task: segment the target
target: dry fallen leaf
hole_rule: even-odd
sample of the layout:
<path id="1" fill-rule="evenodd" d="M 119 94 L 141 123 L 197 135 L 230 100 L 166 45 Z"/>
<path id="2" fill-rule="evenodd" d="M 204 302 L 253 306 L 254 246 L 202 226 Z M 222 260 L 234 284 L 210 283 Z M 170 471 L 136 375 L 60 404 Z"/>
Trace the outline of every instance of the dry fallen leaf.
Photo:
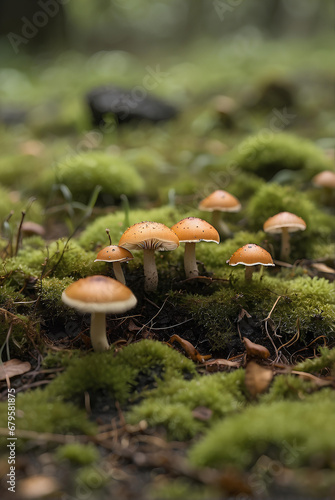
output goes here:
<path id="1" fill-rule="evenodd" d="M 222 371 L 232 368 L 239 368 L 242 364 L 238 361 L 232 361 L 224 359 L 217 359 L 209 361 L 208 361 L 204 363 L 204 367 L 205 366 L 207 371 L 211 372 Z"/>
<path id="2" fill-rule="evenodd" d="M 273 371 L 269 368 L 264 367 L 259 365 L 255 362 L 252 361 L 247 364 L 245 372 L 245 384 L 251 396 L 255 397 L 259 394 L 263 393 L 268 387 L 273 377 Z"/>
<path id="3" fill-rule="evenodd" d="M 12 359 L 10 360 L 5 362 L 1 365 L 0 366 L 0 380 L 4 380 L 7 378 L 11 378 L 15 376 L 23 374 L 27 372 L 31 369 L 31 366 L 29 362 L 23 362 L 17 359 Z"/>
<path id="4" fill-rule="evenodd" d="M 192 411 L 192 415 L 195 419 L 203 421 L 206 421 L 210 419 L 213 413 L 213 411 L 209 408 L 202 406 L 198 406 Z"/>
<path id="5" fill-rule="evenodd" d="M 270 353 L 268 349 L 265 347 L 261 345 L 254 343 L 247 338 L 243 336 L 243 340 L 247 353 L 247 355 L 250 356 L 257 357 L 262 359 L 266 359 L 270 357 Z"/>
<path id="6" fill-rule="evenodd" d="M 311 264 L 311 267 L 319 272 L 323 273 L 334 274 L 335 274 L 335 269 L 332 268 L 322 263 L 315 263 Z"/>

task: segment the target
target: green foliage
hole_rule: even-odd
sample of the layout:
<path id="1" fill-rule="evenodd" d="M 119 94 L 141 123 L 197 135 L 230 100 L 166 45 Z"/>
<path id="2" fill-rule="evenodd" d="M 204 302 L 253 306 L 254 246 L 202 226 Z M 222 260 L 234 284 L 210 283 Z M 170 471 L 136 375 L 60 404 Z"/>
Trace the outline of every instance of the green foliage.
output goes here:
<path id="1" fill-rule="evenodd" d="M 316 459 L 325 466 L 330 466 L 335 445 L 334 424 L 335 399 L 333 390 L 324 390 L 306 397 L 300 401 L 282 401 L 251 406 L 240 414 L 231 416 L 213 426 L 205 437 L 191 449 L 190 456 L 191 462 L 197 466 L 221 467 L 227 465 L 235 465 L 241 467 L 249 467 L 262 455 L 267 455 L 287 466 L 295 466 L 308 465 Z"/>
<path id="2" fill-rule="evenodd" d="M 244 387 L 244 373 L 242 369 L 228 374 L 217 373 L 208 377 L 195 378 L 191 380 L 168 379 L 165 384 L 150 392 L 141 403 L 133 408 L 128 416 L 129 421 L 133 423 L 146 419 L 150 426 L 163 425 L 167 430 L 168 434 L 171 439 L 185 440 L 195 436 L 218 419 L 241 409 L 245 402 Z M 200 406 L 206 407 L 213 412 L 209 420 L 205 421 L 198 419 L 192 414 L 193 410 Z"/>
<path id="3" fill-rule="evenodd" d="M 235 162 L 242 170 L 250 171 L 256 173 L 266 179 L 271 179 L 273 175 L 282 170 L 287 170 L 300 171 L 305 180 L 309 180 L 317 173 L 323 170 L 329 169 L 331 162 L 326 157 L 323 152 L 310 141 L 301 137 L 286 133 L 274 133 L 269 130 L 266 135 L 261 132 L 253 136 L 250 136 L 237 146 L 236 150 L 232 154 L 231 161 Z"/>
<path id="4" fill-rule="evenodd" d="M 12 210 L 13 214 L 9 221 L 11 231 L 15 236 L 17 230 L 18 224 L 21 218 L 21 214 L 22 210 L 26 210 L 29 205 L 28 199 L 24 197 L 17 199 L 10 194 L 9 190 L 5 188 L 0 185 L 0 222 L 1 226 Z M 40 223 L 43 217 L 42 214 L 42 208 L 39 202 L 35 201 L 30 207 L 26 219 Z"/>
<path id="5" fill-rule="evenodd" d="M 76 201 L 88 202 L 94 187 L 98 185 L 102 186 L 102 195 L 110 195 L 111 199 L 119 200 L 121 193 L 129 197 L 135 197 L 143 188 L 143 180 L 132 166 L 120 157 L 100 151 L 90 151 L 73 156 L 66 157 L 58 163 L 57 173 L 58 181 L 68 187 Z"/>
<path id="6" fill-rule="evenodd" d="M 68 460 L 75 464 L 82 465 L 88 465 L 98 460 L 99 454 L 96 448 L 93 444 L 70 443 L 58 447 L 56 451 L 56 458 L 61 461 L 64 460 Z"/>
<path id="7" fill-rule="evenodd" d="M 296 375 L 290 375 L 287 374 L 283 375 L 277 375 L 274 379 L 268 392 L 261 396 L 260 401 L 266 404 L 274 402 L 283 400 L 288 401 L 294 401 L 299 400 L 306 395 L 311 393 L 316 390 L 316 385 L 311 381 L 306 380 Z"/>
<path id="8" fill-rule="evenodd" d="M 56 319 L 54 318 L 62 317 L 64 320 L 69 318 L 74 317 L 74 310 L 65 305 L 61 299 L 62 292 L 74 281 L 72 277 L 59 279 L 55 277 L 43 279 L 40 292 L 39 294 L 41 307 L 46 311 L 50 318 Z"/>
<path id="9" fill-rule="evenodd" d="M 56 396 L 60 395 L 65 399 L 74 400 L 80 398 L 85 391 L 92 390 L 107 389 L 115 399 L 121 402 L 125 402 L 129 396 L 136 388 L 138 375 L 141 374 L 156 379 L 156 371 L 162 371 L 164 380 L 174 377 L 181 377 L 185 374 L 194 374 L 195 370 L 192 362 L 160 342 L 142 341 L 126 347 L 115 356 L 112 350 L 102 353 L 93 353 L 79 359 L 73 359 L 66 371 L 50 384 L 49 389 L 51 393 Z"/>

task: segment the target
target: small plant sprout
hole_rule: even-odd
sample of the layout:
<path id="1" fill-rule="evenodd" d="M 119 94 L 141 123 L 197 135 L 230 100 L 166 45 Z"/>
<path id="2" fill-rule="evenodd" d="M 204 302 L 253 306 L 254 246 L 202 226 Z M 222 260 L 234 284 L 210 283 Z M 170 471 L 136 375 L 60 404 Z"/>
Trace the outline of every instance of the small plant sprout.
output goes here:
<path id="1" fill-rule="evenodd" d="M 231 232 L 226 224 L 222 219 L 222 212 L 237 212 L 241 210 L 241 205 L 239 201 L 236 197 L 229 193 L 223 190 L 216 190 L 200 202 L 198 208 L 204 211 L 212 212 L 212 224 L 218 231 L 221 235 L 225 235 L 227 236 L 231 235 Z"/>
<path id="2" fill-rule="evenodd" d="M 109 239 L 110 245 L 100 250 L 94 262 L 109 262 L 113 264 L 113 269 L 115 277 L 120 283 L 126 284 L 124 274 L 122 268 L 121 263 L 130 261 L 134 258 L 130 251 L 124 248 L 117 245 L 112 245 L 109 229 L 105 229 Z"/>
<path id="3" fill-rule="evenodd" d="M 201 241 L 220 243 L 220 237 L 216 229 L 207 222 L 201 219 L 192 217 L 188 217 L 175 224 L 171 229 L 177 234 L 179 241 L 185 243 L 184 262 L 185 273 L 187 278 L 193 278 L 199 275 L 195 252 L 195 245 Z"/>
<path id="4" fill-rule="evenodd" d="M 281 252 L 280 257 L 282 261 L 286 261 L 289 259 L 290 251 L 290 233 L 300 231 L 306 230 L 306 224 L 304 220 L 300 217 L 296 215 L 289 212 L 281 212 L 266 220 L 263 226 L 263 229 L 265 232 L 274 234 L 277 233 L 281 234 Z"/>
<path id="5" fill-rule="evenodd" d="M 234 252 L 230 259 L 226 261 L 230 266 L 235 266 L 240 264 L 245 266 L 245 281 L 251 281 L 255 266 L 261 265 L 266 266 L 274 266 L 274 264 L 271 256 L 266 250 L 259 246 L 255 244 L 247 244 Z"/>
<path id="6" fill-rule="evenodd" d="M 158 275 L 154 255 L 155 251 L 175 250 L 179 245 L 179 241 L 176 233 L 163 224 L 149 221 L 145 221 L 133 225 L 124 232 L 119 242 L 119 246 L 129 250 L 143 250 L 143 259 L 145 282 L 145 291 L 149 292 L 157 290 L 158 280 Z"/>
<path id="7" fill-rule="evenodd" d="M 106 335 L 106 313 L 111 313 L 116 314 L 125 312 L 132 308 L 137 304 L 137 300 L 129 288 L 118 281 L 108 277 L 96 275 L 80 279 L 67 287 L 62 294 L 62 301 L 69 306 L 83 313 L 91 313 L 91 324 L 90 331 L 91 341 L 94 351 L 100 352 L 110 349 Z"/>

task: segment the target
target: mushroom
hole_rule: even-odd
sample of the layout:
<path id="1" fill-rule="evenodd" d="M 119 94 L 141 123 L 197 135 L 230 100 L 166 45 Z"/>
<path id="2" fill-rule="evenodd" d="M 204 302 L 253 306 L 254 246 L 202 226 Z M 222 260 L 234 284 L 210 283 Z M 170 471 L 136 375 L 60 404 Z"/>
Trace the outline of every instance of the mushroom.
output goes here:
<path id="1" fill-rule="evenodd" d="M 204 211 L 212 212 L 212 225 L 218 230 L 220 234 L 224 234 L 228 236 L 232 233 L 231 232 L 228 227 L 223 221 L 221 217 L 221 212 L 237 212 L 241 210 L 241 205 L 238 199 L 234 196 L 226 191 L 222 190 L 216 190 L 200 202 L 198 208 Z"/>
<path id="2" fill-rule="evenodd" d="M 198 267 L 196 262 L 195 249 L 195 244 L 202 241 L 220 243 L 220 237 L 216 229 L 209 223 L 199 218 L 192 217 L 188 217 L 175 224 L 171 229 L 177 234 L 179 241 L 185 243 L 184 262 L 185 273 L 187 278 L 193 278 L 199 275 Z"/>
<path id="3" fill-rule="evenodd" d="M 106 276 L 95 275 L 80 279 L 67 287 L 62 294 L 62 301 L 69 306 L 74 308 L 83 313 L 91 312 L 91 320 L 90 333 L 91 341 L 94 351 L 101 352 L 110 348 L 106 336 L 106 313 L 122 313 L 136 306 L 137 300 L 130 289 L 118 281 Z"/>
<path id="4" fill-rule="evenodd" d="M 234 266 L 241 264 L 245 266 L 245 280 L 249 282 L 252 278 L 252 275 L 254 271 L 254 266 L 260 265 L 267 266 L 274 266 L 274 264 L 271 256 L 266 250 L 259 246 L 255 244 L 247 244 L 234 252 L 230 259 L 226 261 L 229 265 Z"/>
<path id="5" fill-rule="evenodd" d="M 126 284 L 124 275 L 121 264 L 123 262 L 127 262 L 133 259 L 133 256 L 130 251 L 125 248 L 121 247 L 117 245 L 110 245 L 100 250 L 94 262 L 113 262 L 113 269 L 115 277 L 120 283 Z"/>
<path id="6" fill-rule="evenodd" d="M 314 185 L 323 189 L 325 202 L 330 203 L 332 197 L 332 193 L 335 189 L 335 172 L 328 170 L 326 170 L 321 172 L 313 177 L 312 181 Z"/>
<path id="7" fill-rule="evenodd" d="M 304 220 L 300 217 L 296 215 L 289 212 L 280 212 L 266 220 L 263 226 L 263 230 L 268 233 L 278 233 L 282 235 L 281 244 L 281 252 L 280 256 L 281 260 L 285 261 L 289 258 L 290 250 L 290 234 L 288 233 L 295 232 L 300 230 L 302 231 L 306 229 L 306 224 Z"/>
<path id="8" fill-rule="evenodd" d="M 179 241 L 177 235 L 168 227 L 161 223 L 145 221 L 133 225 L 124 232 L 119 242 L 119 246 L 131 250 L 143 250 L 143 259 L 145 282 L 145 291 L 156 291 L 158 283 L 158 275 L 155 260 L 154 252 L 158 251 L 175 250 L 179 245 Z"/>
<path id="9" fill-rule="evenodd" d="M 44 237 L 45 235 L 45 229 L 40 224 L 30 221 L 26 221 L 22 223 L 21 228 L 21 232 L 23 236 L 27 236 L 28 237 L 37 235 L 38 236 Z"/>

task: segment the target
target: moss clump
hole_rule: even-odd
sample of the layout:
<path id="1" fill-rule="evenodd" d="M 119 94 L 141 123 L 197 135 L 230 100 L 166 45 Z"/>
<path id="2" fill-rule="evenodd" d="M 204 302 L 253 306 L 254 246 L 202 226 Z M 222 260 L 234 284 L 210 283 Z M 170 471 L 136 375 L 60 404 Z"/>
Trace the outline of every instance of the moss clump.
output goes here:
<path id="1" fill-rule="evenodd" d="M 263 274 L 263 278 L 254 275 L 252 283 L 246 283 L 243 276 L 238 280 L 234 280 L 224 285 L 210 296 L 194 295 L 174 295 L 175 298 L 187 312 L 192 314 L 196 322 L 205 328 L 208 339 L 211 343 L 213 349 L 226 349 L 235 345 L 238 340 L 238 334 L 236 324 L 240 310 L 244 309 L 252 316 L 254 324 L 253 330 L 259 332 L 259 340 L 267 338 L 261 327 L 261 322 L 268 314 L 272 308 L 277 297 L 282 296 L 271 315 L 272 320 L 278 327 L 277 333 L 282 335 L 281 344 L 289 340 L 297 331 L 297 322 L 299 318 L 300 332 L 299 344 L 310 341 L 322 334 L 331 339 L 335 329 L 335 292 L 332 284 L 323 278 L 311 278 L 307 276 L 290 277 L 286 280 L 285 276 L 271 277 Z M 234 277 L 236 273 L 234 269 Z"/>
<path id="2" fill-rule="evenodd" d="M 29 317 L 19 314 L 4 314 L 1 310 L 0 315 L 0 348 L 3 348 L 4 352 L 9 352 L 9 357 L 19 356 L 24 350 L 27 345 L 29 336 L 33 336 L 37 333 L 32 322 Z"/>
<path id="3" fill-rule="evenodd" d="M 277 375 L 272 383 L 269 391 L 261 397 L 261 401 L 268 404 L 274 402 L 282 400 L 289 401 L 299 400 L 306 395 L 314 392 L 318 388 L 314 382 L 306 380 L 296 375 Z"/>
<path id="4" fill-rule="evenodd" d="M 190 381 L 186 380 L 173 379 L 168 381 L 149 393 L 141 403 L 133 408 L 128 416 L 130 422 L 134 423 L 145 419 L 151 426 L 162 425 L 167 429 L 169 437 L 173 439 L 183 440 L 191 438 L 220 418 L 241 409 L 245 402 L 244 387 L 244 373 L 242 369 L 229 374 L 218 373 L 207 377 L 197 377 Z M 211 417 L 206 421 L 198 420 L 191 412 L 198 406 L 204 406 L 213 412 Z"/>
<path id="5" fill-rule="evenodd" d="M 48 247 L 33 250 L 31 247 L 25 247 L 19 251 L 17 256 L 5 261 L 4 268 L 7 272 L 20 273 L 26 276 L 32 275 L 39 276 L 43 275 L 52 276 L 62 279 L 67 277 L 80 278 L 87 275 L 99 274 L 104 266 L 100 263 L 94 263 L 96 254 L 92 252 L 87 252 L 74 241 L 68 242 L 62 239 L 52 242 Z"/>
<path id="6" fill-rule="evenodd" d="M 0 157 L 0 182 L 3 186 L 7 186 L 12 189 L 21 189 L 26 192 L 28 186 L 31 180 L 36 178 L 44 167 L 44 162 L 39 156 L 11 154 Z"/>
<path id="7" fill-rule="evenodd" d="M 287 186 L 281 186 L 274 183 L 270 183 L 261 187 L 253 197 L 248 206 L 248 223 L 251 228 L 256 230 L 263 227 L 264 222 L 270 217 L 280 212 L 286 211 L 291 212 L 303 218 L 307 226 L 306 230 L 302 232 L 300 231 L 292 235 L 292 252 L 293 258 L 313 258 L 315 253 L 313 249 L 315 244 L 328 243 L 330 237 L 335 231 L 335 223 L 334 218 L 318 209 L 314 203 L 310 200 L 306 194 L 299 192 L 291 187 Z M 275 244 L 275 248 L 276 254 L 279 254 L 280 242 L 280 235 L 267 235 L 269 240 Z"/>
<path id="8" fill-rule="evenodd" d="M 60 397 L 50 397 L 49 390 L 45 390 L 35 389 L 37 390 L 27 392 L 23 394 L 18 394 L 16 406 L 17 407 L 16 422 L 17 428 L 21 430 L 34 431 L 41 433 L 45 432 L 52 433 L 74 433 L 95 434 L 96 427 L 92 422 L 88 421 L 85 412 L 80 410 L 71 403 L 66 403 L 62 401 Z M 7 403 L 0 403 L 0 423 L 1 427 L 7 427 Z"/>
<path id="9" fill-rule="evenodd" d="M 295 369 L 301 371 L 311 373 L 318 373 L 325 369 L 333 369 L 335 366 L 335 349 L 324 348 L 320 347 L 320 356 L 313 359 L 307 359 L 297 365 L 296 365 Z"/>
<path id="10" fill-rule="evenodd" d="M 241 169 L 253 172 L 269 181 L 276 173 L 282 170 L 288 170 L 299 171 L 302 177 L 308 180 L 317 173 L 323 170 L 329 169 L 331 162 L 326 157 L 323 152 L 310 141 L 300 137 L 285 133 L 274 134 L 270 132 L 266 135 L 261 133 L 249 137 L 238 146 L 231 156 L 231 161 L 235 162 Z"/>
<path id="11" fill-rule="evenodd" d="M 61 299 L 62 292 L 74 281 L 73 278 L 64 278 L 60 279 L 55 277 L 51 278 L 47 278 L 43 279 L 41 287 L 39 294 L 40 300 L 40 304 L 45 312 L 46 311 L 49 317 L 55 319 L 60 317 L 67 318 L 73 318 L 75 315 L 74 310 L 65 305 Z"/>
<path id="12" fill-rule="evenodd" d="M 58 447 L 56 453 L 56 458 L 59 460 L 68 460 L 74 464 L 83 465 L 89 465 L 98 460 L 99 454 L 95 446 L 92 444 L 71 443 L 64 445 Z"/>
<path id="13" fill-rule="evenodd" d="M 88 202 L 92 193 L 93 188 L 98 185 L 102 186 L 102 191 L 101 195 L 107 195 L 109 204 L 114 200 L 119 200 L 121 193 L 129 197 L 135 197 L 143 188 L 143 180 L 134 168 L 122 158 L 99 151 L 90 151 L 71 157 L 60 160 L 57 171 L 58 182 L 64 184 L 68 187 L 76 201 Z"/>
<path id="14" fill-rule="evenodd" d="M 158 485 L 152 486 L 149 490 L 147 498 L 151 500 L 183 500 L 187 499 L 198 500 L 206 500 L 210 499 L 215 500 L 219 500 L 222 496 L 220 491 L 217 491 L 213 488 L 193 483 L 185 479 L 178 478 L 180 479 L 170 480 L 168 482 L 158 483 Z"/>
<path id="15" fill-rule="evenodd" d="M 181 378 L 185 375 L 195 374 L 195 369 L 193 363 L 178 353 L 159 342 L 147 341 L 142 341 L 122 349 L 116 356 L 112 350 L 104 353 L 92 353 L 80 359 L 74 359 L 64 373 L 51 383 L 48 389 L 51 394 L 71 400 L 80 399 L 85 391 L 92 390 L 106 389 L 116 399 L 121 402 L 125 402 L 131 393 L 138 386 L 137 377 L 141 375 L 158 380 L 157 373 L 161 374 L 163 380 L 175 377 Z"/>
<path id="16" fill-rule="evenodd" d="M 287 466 L 299 466 L 312 464 L 314 459 L 326 466 L 330 466 L 333 460 L 333 452 L 335 445 L 334 423 L 335 401 L 334 391 L 324 390 L 306 397 L 303 401 L 283 401 L 249 407 L 239 415 L 231 416 L 213 426 L 204 439 L 195 445 L 190 453 L 191 462 L 195 465 L 200 466 L 222 467 L 229 464 L 244 468 L 249 467 L 262 455 L 267 455 Z"/>

